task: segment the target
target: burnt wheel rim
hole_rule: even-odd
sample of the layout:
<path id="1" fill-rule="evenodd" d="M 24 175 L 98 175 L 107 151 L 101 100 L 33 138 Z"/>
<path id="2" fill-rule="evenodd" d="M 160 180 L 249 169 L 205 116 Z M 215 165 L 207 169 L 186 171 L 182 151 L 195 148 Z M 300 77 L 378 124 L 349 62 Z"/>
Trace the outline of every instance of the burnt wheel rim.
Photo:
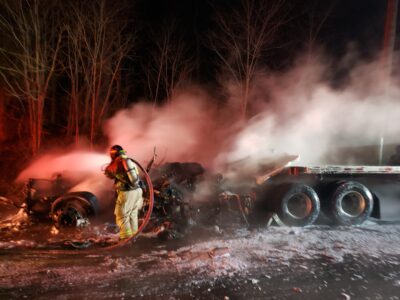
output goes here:
<path id="1" fill-rule="evenodd" d="M 80 205 L 74 204 L 76 205 L 67 205 L 59 208 L 56 213 L 55 215 L 56 223 L 60 227 L 79 227 L 83 224 L 85 223 L 86 217 L 86 213 L 85 215 L 84 210 Z"/>
<path id="2" fill-rule="evenodd" d="M 292 218 L 300 220 L 306 218 L 311 214 L 313 206 L 312 201 L 310 197 L 304 193 L 298 193 L 290 197 L 287 203 L 287 209 L 288 213 Z"/>
<path id="3" fill-rule="evenodd" d="M 366 206 L 366 201 L 363 195 L 360 193 L 356 191 L 350 191 L 343 196 L 340 201 L 340 211 L 347 216 L 353 218 L 359 217 L 365 210 Z"/>

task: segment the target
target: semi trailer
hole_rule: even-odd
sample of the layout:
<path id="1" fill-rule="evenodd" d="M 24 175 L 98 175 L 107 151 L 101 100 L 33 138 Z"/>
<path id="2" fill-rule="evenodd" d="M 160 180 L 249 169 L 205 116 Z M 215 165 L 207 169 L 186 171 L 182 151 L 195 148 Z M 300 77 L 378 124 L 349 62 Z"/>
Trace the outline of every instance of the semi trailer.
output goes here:
<path id="1" fill-rule="evenodd" d="M 259 210 L 276 213 L 284 224 L 292 226 L 304 226 L 312 224 L 319 219 L 340 225 L 359 225 L 369 218 L 392 220 L 400 218 L 400 167 L 386 166 L 286 166 L 270 175 L 258 177 L 259 189 L 258 197 Z"/>

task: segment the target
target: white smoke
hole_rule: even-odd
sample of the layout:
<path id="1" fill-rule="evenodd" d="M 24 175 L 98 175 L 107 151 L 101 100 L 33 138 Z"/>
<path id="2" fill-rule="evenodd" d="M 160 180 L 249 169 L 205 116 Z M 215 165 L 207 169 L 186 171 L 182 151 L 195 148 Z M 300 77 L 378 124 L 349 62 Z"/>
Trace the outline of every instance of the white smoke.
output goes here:
<path id="1" fill-rule="evenodd" d="M 38 158 L 19 174 L 17 181 L 24 181 L 30 178 L 38 178 L 49 179 L 60 173 L 61 175 L 67 178 L 77 180 L 96 174 L 101 174 L 102 167 L 110 161 L 109 157 L 102 153 L 93 152 L 88 150 L 79 150 L 64 152 L 60 150 L 58 151 L 45 154 Z"/>
<path id="2" fill-rule="evenodd" d="M 57 175 L 61 175 L 62 184 L 69 188 L 69 192 L 80 191 L 87 191 L 95 194 L 100 202 L 101 207 L 105 207 L 113 198 L 113 185 L 112 181 L 105 177 L 102 171 L 104 167 L 110 160 L 109 156 L 104 153 L 93 152 L 93 151 L 78 149 L 80 150 L 70 150 L 66 153 L 61 150 L 48 153 L 41 156 L 34 161 L 24 170 L 18 176 L 17 181 L 24 182 L 30 178 L 50 180 L 55 180 Z"/>
<path id="3" fill-rule="evenodd" d="M 255 105 L 265 108 L 237 135 L 233 149 L 221 155 L 231 161 L 249 157 L 256 161 L 260 161 L 275 153 L 300 154 L 300 164 L 322 164 L 331 162 L 326 158 L 336 149 L 341 148 L 366 146 L 379 144 L 381 136 L 385 137 L 385 143 L 400 143 L 400 126 L 396 123 L 400 118 L 400 92 L 399 88 L 385 81 L 378 63 L 366 64 L 355 69 L 350 77 L 350 81 L 346 87 L 341 90 L 335 90 L 326 83 L 319 82 L 321 67 L 312 68 L 301 66 L 284 75 L 276 76 L 259 76 L 256 80 L 252 93 L 253 100 L 257 100 Z M 344 156 L 335 160 L 345 164 L 349 161 L 349 157 Z"/>
<path id="4" fill-rule="evenodd" d="M 128 151 L 129 155 L 141 161 L 149 160 L 152 155 L 154 146 L 157 150 L 159 161 L 197 161 L 207 164 L 215 154 L 221 141 L 215 141 L 219 131 L 216 126 L 217 111 L 216 107 L 212 105 L 211 96 L 199 88 L 191 88 L 184 91 L 176 91 L 174 99 L 168 104 L 156 107 L 148 103 L 140 103 L 119 112 L 105 124 L 105 133 L 109 137 L 110 145 L 118 144 Z"/>
<path id="5" fill-rule="evenodd" d="M 171 102 L 162 106 L 157 106 L 147 103 L 139 103 L 120 111 L 105 123 L 104 129 L 109 141 L 109 145 L 118 144 L 127 149 L 128 155 L 145 165 L 152 155 L 154 146 L 157 147 L 158 163 L 176 161 L 197 161 L 208 167 L 216 167 L 246 158 L 253 163 L 262 162 L 280 153 L 299 154 L 301 158 L 298 164 L 329 164 L 335 149 L 348 147 L 378 145 L 381 136 L 385 136 L 385 143 L 399 143 L 400 127 L 396 122 L 400 119 L 400 90 L 394 85 L 383 81 L 384 77 L 378 64 L 373 63 L 361 65 L 354 70 L 349 78 L 348 85 L 340 90 L 334 89 L 320 79 L 327 71 L 320 62 L 308 63 L 299 66 L 284 74 L 260 75 L 253 81 L 249 102 L 249 111 L 253 116 L 245 126 L 228 105 L 238 101 L 235 87 L 229 89 L 230 95 L 228 101 L 223 102 L 213 94 L 197 87 L 176 91 Z M 101 174 L 101 166 L 110 161 L 104 148 L 104 154 L 80 151 L 51 154 L 41 157 L 19 175 L 19 179 L 24 180 L 29 177 L 49 177 L 56 172 L 85 173 Z M 344 164 L 352 161 L 342 153 L 335 161 Z"/>

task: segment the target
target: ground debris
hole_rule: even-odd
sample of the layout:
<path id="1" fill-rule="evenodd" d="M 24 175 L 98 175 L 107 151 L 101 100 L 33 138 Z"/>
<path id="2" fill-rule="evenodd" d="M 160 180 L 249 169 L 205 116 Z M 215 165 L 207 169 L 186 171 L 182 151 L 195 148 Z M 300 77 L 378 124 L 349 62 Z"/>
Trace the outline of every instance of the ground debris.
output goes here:
<path id="1" fill-rule="evenodd" d="M 298 287 L 293 287 L 292 290 L 293 292 L 298 293 L 302 293 L 302 289 Z"/>
<path id="2" fill-rule="evenodd" d="M 208 254 L 211 259 L 212 258 L 225 257 L 230 256 L 230 251 L 228 247 L 218 247 L 208 251 Z"/>
<path id="3" fill-rule="evenodd" d="M 223 239 L 215 235 L 204 240 L 189 244 L 166 244 L 162 250 L 155 241 L 144 238 L 132 247 L 121 253 L 95 254 L 88 256 L 55 257 L 51 255 L 25 253 L 21 256 L 11 256 L 9 250 L 0 263 L 0 287 L 16 289 L 13 278 L 18 277 L 18 286 L 28 291 L 32 282 L 41 284 L 42 292 L 47 286 L 60 284 L 60 290 L 70 285 L 75 287 L 83 282 L 96 283 L 102 292 L 122 287 L 127 288 L 127 281 L 135 296 L 144 291 L 145 296 L 161 297 L 159 293 L 146 290 L 143 284 L 156 278 L 162 287 L 180 284 L 188 290 L 176 292 L 173 296 L 185 298 L 191 286 L 200 292 L 199 297 L 210 288 L 212 294 L 222 300 L 225 296 L 234 297 L 226 291 L 257 293 L 255 298 L 263 299 L 274 293 L 296 296 L 329 293 L 335 299 L 350 299 L 339 293 L 344 292 L 358 299 L 367 294 L 371 288 L 365 281 L 369 280 L 373 285 L 376 276 L 380 284 L 385 284 L 387 295 L 392 296 L 398 292 L 399 281 L 398 264 L 400 252 L 398 246 L 400 239 L 400 226 L 385 226 L 386 235 L 371 233 L 367 236 L 358 237 L 359 233 L 348 227 L 347 231 L 332 229 L 317 228 L 298 229 L 297 235 L 287 235 L 290 229 L 282 227 L 271 228 L 261 231 L 245 231 L 238 234 L 225 235 Z M 7 245 L 17 247 L 17 240 L 0 242 L 0 246 L 5 250 Z M 367 270 L 371 265 L 377 268 L 373 275 Z M 313 285 L 305 284 L 300 280 L 311 280 Z M 348 282 L 357 287 L 346 290 Z M 315 247 L 323 242 L 324 247 Z M 193 281 L 197 284 L 184 285 Z M 334 247 L 339 242 L 342 247 Z M 265 258 L 262 264 L 260 258 Z"/>
<path id="4" fill-rule="evenodd" d="M 251 278 L 250 280 L 253 285 L 255 285 L 259 283 L 259 280 L 255 279 L 256 278 Z"/>
<path id="5" fill-rule="evenodd" d="M 339 299 L 342 300 L 350 300 L 351 299 L 350 295 L 346 294 L 347 293 L 342 292 L 340 295 Z"/>

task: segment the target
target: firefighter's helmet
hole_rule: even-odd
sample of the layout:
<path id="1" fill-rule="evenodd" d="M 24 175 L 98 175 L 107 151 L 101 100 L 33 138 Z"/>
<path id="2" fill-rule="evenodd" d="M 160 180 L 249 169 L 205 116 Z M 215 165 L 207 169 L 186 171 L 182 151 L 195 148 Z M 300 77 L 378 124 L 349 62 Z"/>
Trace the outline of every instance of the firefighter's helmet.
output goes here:
<path id="1" fill-rule="evenodd" d="M 112 160 L 113 160 L 123 154 L 124 154 L 125 151 L 124 150 L 120 145 L 113 145 L 110 149 L 110 156 Z"/>

